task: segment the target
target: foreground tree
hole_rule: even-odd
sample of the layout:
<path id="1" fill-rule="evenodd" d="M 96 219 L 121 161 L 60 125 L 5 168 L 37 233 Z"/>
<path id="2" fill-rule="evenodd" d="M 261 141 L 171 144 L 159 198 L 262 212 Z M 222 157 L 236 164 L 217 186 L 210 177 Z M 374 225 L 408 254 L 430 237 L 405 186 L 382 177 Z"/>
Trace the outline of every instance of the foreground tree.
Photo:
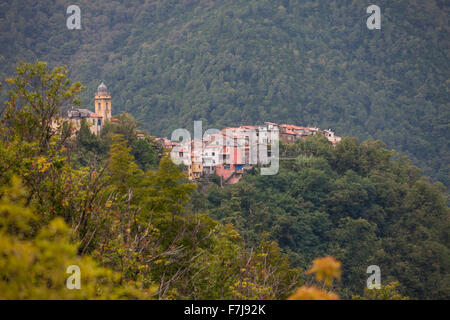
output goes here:
<path id="1" fill-rule="evenodd" d="M 12 178 L 12 186 L 2 186 L 3 195 L 0 201 L 0 299 L 150 299 L 152 290 L 142 290 L 137 286 L 120 285 L 120 275 L 110 270 L 99 267 L 91 257 L 77 255 L 77 245 L 71 241 L 73 233 L 60 217 L 56 218 L 41 228 L 35 228 L 35 224 L 39 217 L 32 209 L 26 206 L 26 190 L 20 183 L 19 178 Z M 74 289 L 70 290 L 66 284 L 70 275 L 66 271 L 70 265 L 80 268 L 80 290 Z"/>
<path id="2" fill-rule="evenodd" d="M 62 107 L 67 107 L 74 104 L 80 104 L 76 96 L 83 88 L 79 82 L 72 83 L 68 77 L 68 70 L 64 67 L 56 67 L 51 71 L 45 62 L 36 61 L 34 64 L 28 63 L 19 63 L 17 70 L 17 77 L 5 79 L 11 86 L 9 93 L 9 101 L 7 101 L 4 116 L 6 123 L 6 128 L 10 129 L 11 138 L 16 138 L 21 141 L 32 142 L 36 142 L 40 151 L 45 151 L 49 146 L 51 139 L 57 132 L 53 126 L 53 122 L 60 111 Z"/>

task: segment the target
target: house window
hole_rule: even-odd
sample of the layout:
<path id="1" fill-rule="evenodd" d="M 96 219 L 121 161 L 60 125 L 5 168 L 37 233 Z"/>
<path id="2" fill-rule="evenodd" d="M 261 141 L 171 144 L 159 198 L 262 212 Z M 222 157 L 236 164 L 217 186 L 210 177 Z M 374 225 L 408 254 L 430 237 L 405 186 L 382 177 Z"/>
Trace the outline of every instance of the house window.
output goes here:
<path id="1" fill-rule="evenodd" d="M 101 119 L 98 119 L 98 126 L 101 126 Z"/>
<path id="2" fill-rule="evenodd" d="M 229 170 L 230 169 L 230 165 L 228 164 L 224 164 L 224 169 Z"/>
<path id="3" fill-rule="evenodd" d="M 215 156 L 215 152 L 212 152 L 212 156 Z"/>

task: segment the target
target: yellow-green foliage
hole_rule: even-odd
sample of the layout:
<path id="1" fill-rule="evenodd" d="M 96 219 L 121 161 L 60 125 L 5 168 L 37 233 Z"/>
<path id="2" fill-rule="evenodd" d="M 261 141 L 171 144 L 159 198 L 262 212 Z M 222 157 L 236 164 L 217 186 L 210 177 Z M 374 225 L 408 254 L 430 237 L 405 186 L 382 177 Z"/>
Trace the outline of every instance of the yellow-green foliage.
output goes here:
<path id="1" fill-rule="evenodd" d="M 3 187 L 4 196 L 0 199 L 0 299 L 116 299 L 121 298 L 134 299 L 142 299 L 150 297 L 151 292 L 142 291 L 134 287 L 120 285 L 118 275 L 110 270 L 98 267 L 96 263 L 88 256 L 81 257 L 77 255 L 77 246 L 71 242 L 71 230 L 61 218 L 56 218 L 47 225 L 35 231 L 36 216 L 31 209 L 26 207 L 24 198 L 26 194 L 18 179 L 14 178 L 12 188 Z M 71 274 L 66 273 L 67 267 L 74 264 L 81 268 L 81 288 L 70 290 L 66 287 L 66 281 Z"/>

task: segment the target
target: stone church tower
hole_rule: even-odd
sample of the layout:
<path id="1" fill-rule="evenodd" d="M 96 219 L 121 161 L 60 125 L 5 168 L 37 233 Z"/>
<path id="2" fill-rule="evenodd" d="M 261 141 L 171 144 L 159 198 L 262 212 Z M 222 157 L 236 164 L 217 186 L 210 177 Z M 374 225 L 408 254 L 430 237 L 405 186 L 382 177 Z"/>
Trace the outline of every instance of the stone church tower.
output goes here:
<path id="1" fill-rule="evenodd" d="M 106 122 L 111 120 L 111 96 L 108 91 L 106 85 L 102 82 L 99 86 L 97 92 L 95 96 L 95 113 L 102 116 L 103 117 L 102 122 L 102 126 Z"/>

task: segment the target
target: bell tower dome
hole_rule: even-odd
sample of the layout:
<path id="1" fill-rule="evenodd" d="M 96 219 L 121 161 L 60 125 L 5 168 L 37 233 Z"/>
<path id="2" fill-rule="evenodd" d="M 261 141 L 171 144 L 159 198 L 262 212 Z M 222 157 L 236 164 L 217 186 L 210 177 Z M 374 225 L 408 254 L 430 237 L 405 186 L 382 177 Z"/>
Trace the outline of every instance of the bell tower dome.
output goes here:
<path id="1" fill-rule="evenodd" d="M 98 87 L 97 92 L 95 96 L 94 102 L 95 104 L 95 113 L 100 115 L 103 117 L 103 121 L 102 125 L 107 121 L 111 121 L 111 96 L 108 91 L 106 85 L 102 82 Z"/>

